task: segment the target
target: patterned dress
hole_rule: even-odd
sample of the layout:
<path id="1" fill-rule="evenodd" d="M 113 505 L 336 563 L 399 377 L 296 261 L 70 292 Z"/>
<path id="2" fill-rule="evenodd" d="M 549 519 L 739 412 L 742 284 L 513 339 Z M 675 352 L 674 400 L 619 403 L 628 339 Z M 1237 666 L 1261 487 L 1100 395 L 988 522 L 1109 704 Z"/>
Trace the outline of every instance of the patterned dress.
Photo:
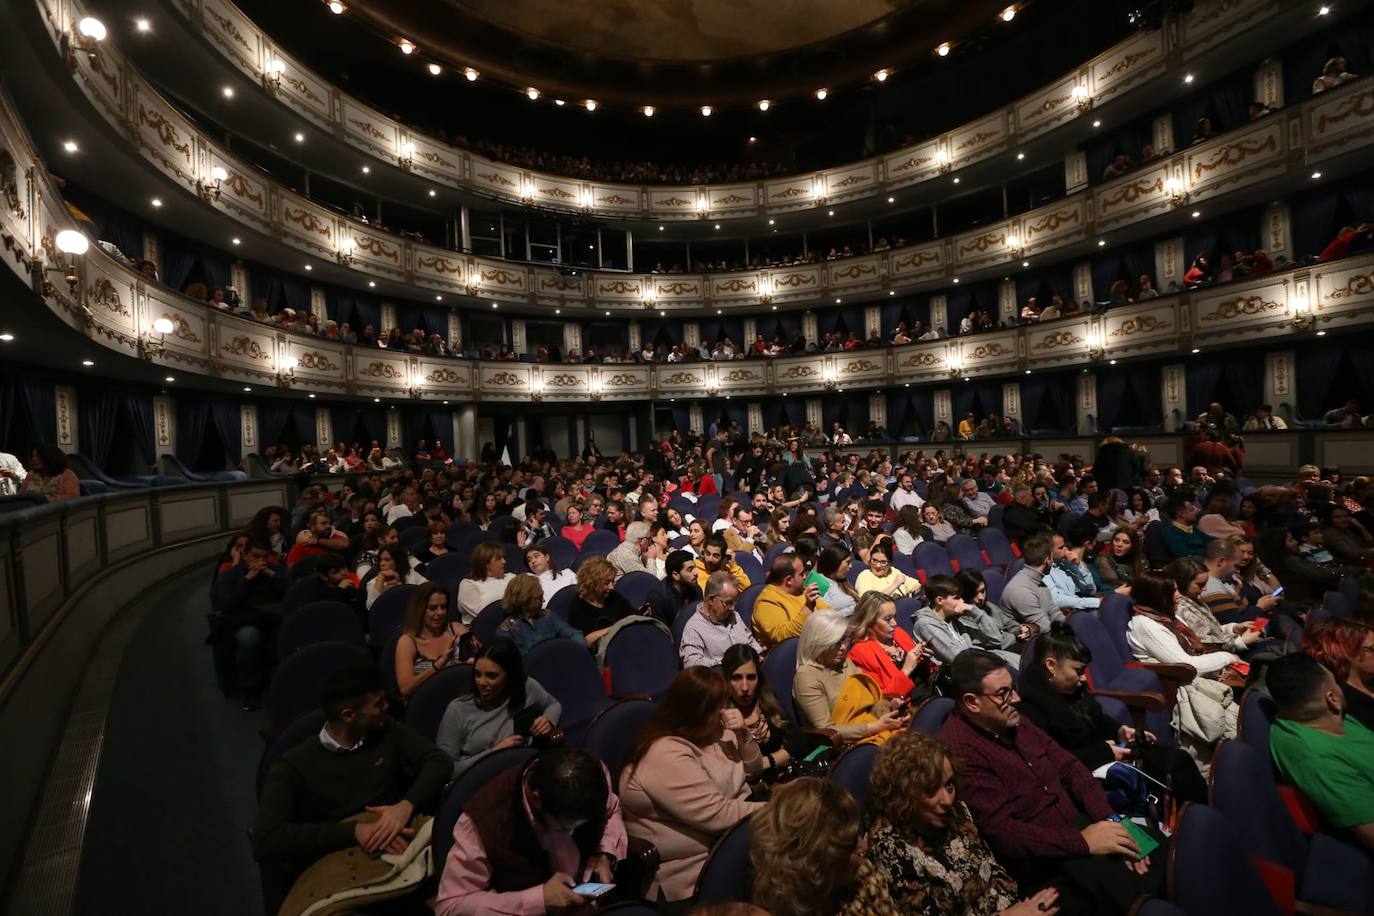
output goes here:
<path id="1" fill-rule="evenodd" d="M 880 815 L 874 820 L 867 833 L 869 845 L 868 857 L 885 877 L 890 897 L 902 913 L 924 916 L 992 916 L 1017 903 L 1017 884 L 995 859 L 991 850 L 978 832 L 966 807 L 960 801 L 954 824 L 938 843 L 919 836 L 905 834 Z"/>

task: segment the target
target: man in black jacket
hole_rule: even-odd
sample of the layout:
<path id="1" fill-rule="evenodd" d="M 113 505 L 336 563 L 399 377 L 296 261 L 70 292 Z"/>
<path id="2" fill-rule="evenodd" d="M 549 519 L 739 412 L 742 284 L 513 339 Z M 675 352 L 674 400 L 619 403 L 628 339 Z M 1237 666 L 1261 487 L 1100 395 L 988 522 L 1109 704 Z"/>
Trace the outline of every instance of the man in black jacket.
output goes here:
<path id="1" fill-rule="evenodd" d="M 280 756 L 270 767 L 262 789 L 253 834 L 254 853 L 260 864 L 266 913 L 276 913 L 294 881 L 305 868 L 326 854 L 356 845 L 370 855 L 401 853 L 413 832 L 409 825 L 415 813 L 435 813 L 453 764 L 432 742 L 386 715 L 387 703 L 379 672 L 371 665 L 347 667 L 327 674 L 321 687 L 321 707 L 326 720 L 322 730 Z M 344 820 L 365 813 L 378 815 L 364 823 L 349 823 Z"/>
<path id="2" fill-rule="evenodd" d="M 274 654 L 270 638 L 281 621 L 282 602 L 290 584 L 289 572 L 271 561 L 274 555 L 271 545 L 261 540 L 250 540 L 245 546 L 240 562 L 216 578 L 213 589 L 210 643 L 215 648 L 217 669 L 222 673 L 236 671 L 237 687 L 245 711 L 258 709 L 266 671 Z"/>
<path id="3" fill-rule="evenodd" d="M 367 619 L 366 597 L 351 575 L 343 558 L 336 553 L 319 554 L 313 559 L 314 573 L 297 580 L 290 589 L 290 602 L 293 610 L 317 601 L 331 601 L 340 603 L 353 610 L 365 627 Z"/>
<path id="4" fill-rule="evenodd" d="M 1013 490 L 1012 502 L 1006 505 L 1003 511 L 1003 530 L 1010 539 L 1018 544 L 1026 538 L 1031 536 L 1044 527 L 1044 522 L 1034 507 L 1032 487 L 1021 485 Z"/>
<path id="5" fill-rule="evenodd" d="M 649 600 L 655 617 L 671 627 L 679 612 L 689 604 L 703 600 L 702 592 L 697 583 L 698 575 L 695 558 L 691 552 L 684 550 L 676 550 L 669 553 L 665 561 L 665 578 L 649 594 Z"/>

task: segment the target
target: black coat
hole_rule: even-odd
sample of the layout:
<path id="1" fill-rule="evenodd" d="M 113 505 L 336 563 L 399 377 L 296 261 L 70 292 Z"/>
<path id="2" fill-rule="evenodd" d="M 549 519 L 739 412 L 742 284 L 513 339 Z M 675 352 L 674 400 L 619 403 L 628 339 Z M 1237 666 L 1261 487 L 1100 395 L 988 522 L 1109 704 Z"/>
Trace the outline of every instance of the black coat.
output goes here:
<path id="1" fill-rule="evenodd" d="M 1093 463 L 1092 475 L 1102 491 L 1113 489 L 1128 490 L 1139 483 L 1139 462 L 1129 445 L 1123 442 L 1105 444 L 1098 450 Z"/>
<path id="2" fill-rule="evenodd" d="M 1048 677 L 1038 665 L 1021 672 L 1018 685 L 1021 701 L 1018 709 L 1023 716 L 1051 736 L 1059 745 L 1079 759 L 1090 771 L 1116 758 L 1106 741 L 1116 741 L 1121 724 L 1106 714 L 1098 702 L 1086 688 L 1081 688 L 1077 695 L 1070 697 L 1058 693 L 1049 682 Z"/>
<path id="3" fill-rule="evenodd" d="M 1002 525 L 1005 532 L 1010 539 L 1019 542 L 1032 535 L 1044 527 L 1044 523 L 1034 508 L 1024 506 L 1019 503 L 1013 502 L 1004 507 Z"/>

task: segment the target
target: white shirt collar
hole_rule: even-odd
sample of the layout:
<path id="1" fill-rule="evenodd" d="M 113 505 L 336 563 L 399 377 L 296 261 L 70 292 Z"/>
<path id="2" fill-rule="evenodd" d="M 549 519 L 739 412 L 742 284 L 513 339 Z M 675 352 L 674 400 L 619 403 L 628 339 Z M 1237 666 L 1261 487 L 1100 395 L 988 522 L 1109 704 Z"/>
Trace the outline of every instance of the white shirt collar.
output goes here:
<path id="1" fill-rule="evenodd" d="M 363 739 L 361 739 L 351 747 L 346 747 L 342 745 L 334 739 L 325 726 L 321 728 L 319 735 L 320 742 L 325 749 L 331 752 L 338 753 L 346 753 L 358 750 L 363 745 Z"/>

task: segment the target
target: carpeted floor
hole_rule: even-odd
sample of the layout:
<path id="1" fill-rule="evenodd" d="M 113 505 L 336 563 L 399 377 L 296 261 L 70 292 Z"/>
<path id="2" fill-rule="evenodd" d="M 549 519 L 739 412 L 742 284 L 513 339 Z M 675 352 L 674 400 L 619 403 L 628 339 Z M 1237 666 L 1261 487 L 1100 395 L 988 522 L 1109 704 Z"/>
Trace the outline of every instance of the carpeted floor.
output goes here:
<path id="1" fill-rule="evenodd" d="M 173 580 L 154 595 L 121 665 L 108 716 L 105 742 L 95 785 L 79 875 L 75 912 L 79 914 L 179 914 L 257 916 L 262 912 L 258 876 L 246 832 L 255 813 L 255 769 L 263 746 L 257 730 L 266 722 L 262 713 L 242 713 L 237 702 L 224 698 L 216 687 L 210 651 L 204 643 L 210 572 L 202 567 Z"/>

